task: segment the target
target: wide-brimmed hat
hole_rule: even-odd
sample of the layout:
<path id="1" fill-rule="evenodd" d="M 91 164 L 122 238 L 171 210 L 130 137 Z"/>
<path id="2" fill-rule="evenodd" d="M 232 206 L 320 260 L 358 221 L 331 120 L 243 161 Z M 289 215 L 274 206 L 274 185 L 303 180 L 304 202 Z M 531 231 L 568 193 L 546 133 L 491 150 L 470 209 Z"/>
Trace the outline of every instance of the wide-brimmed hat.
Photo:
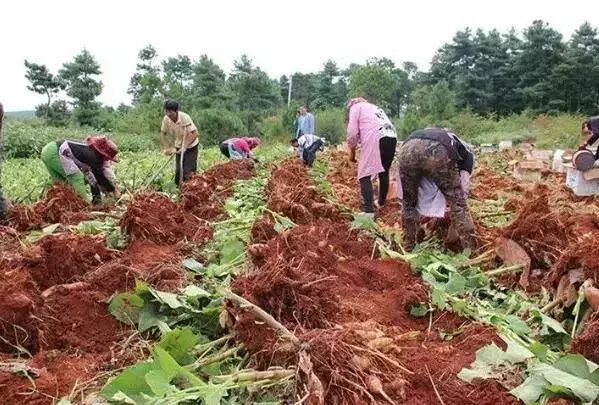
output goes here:
<path id="1" fill-rule="evenodd" d="M 95 150 L 107 160 L 118 162 L 118 148 L 116 144 L 105 136 L 90 136 L 85 139 L 87 144 Z"/>
<path id="2" fill-rule="evenodd" d="M 256 147 L 260 145 L 260 139 L 257 137 L 246 137 L 245 139 L 251 149 Z"/>

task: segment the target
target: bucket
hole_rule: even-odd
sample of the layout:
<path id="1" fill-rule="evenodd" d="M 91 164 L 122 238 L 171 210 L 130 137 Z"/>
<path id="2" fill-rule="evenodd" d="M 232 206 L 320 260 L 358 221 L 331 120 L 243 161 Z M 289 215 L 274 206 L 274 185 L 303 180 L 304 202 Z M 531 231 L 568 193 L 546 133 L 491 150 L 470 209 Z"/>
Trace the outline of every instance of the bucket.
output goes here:
<path id="1" fill-rule="evenodd" d="M 580 150 L 573 154 L 572 162 L 575 168 L 581 171 L 585 171 L 589 170 L 593 167 L 595 160 L 593 153 L 585 149 L 586 150 Z"/>

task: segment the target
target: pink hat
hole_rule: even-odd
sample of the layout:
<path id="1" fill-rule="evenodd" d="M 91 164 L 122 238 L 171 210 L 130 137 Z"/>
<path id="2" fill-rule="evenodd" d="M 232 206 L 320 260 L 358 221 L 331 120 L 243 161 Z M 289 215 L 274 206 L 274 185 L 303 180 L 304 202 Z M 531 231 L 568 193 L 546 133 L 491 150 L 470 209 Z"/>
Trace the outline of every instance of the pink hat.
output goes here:
<path id="1" fill-rule="evenodd" d="M 118 148 L 114 142 L 109 139 L 105 136 L 88 136 L 85 140 L 88 145 L 99 153 L 104 158 L 109 161 L 118 162 Z"/>

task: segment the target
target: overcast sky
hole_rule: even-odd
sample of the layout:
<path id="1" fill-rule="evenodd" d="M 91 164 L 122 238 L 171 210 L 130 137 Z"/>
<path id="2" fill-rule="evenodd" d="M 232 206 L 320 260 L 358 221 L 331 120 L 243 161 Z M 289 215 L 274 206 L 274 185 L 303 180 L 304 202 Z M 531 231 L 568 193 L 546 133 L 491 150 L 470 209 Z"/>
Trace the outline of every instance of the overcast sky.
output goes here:
<path id="1" fill-rule="evenodd" d="M 85 47 L 95 56 L 101 65 L 104 88 L 100 101 L 113 106 L 131 101 L 126 93 L 130 76 L 134 72 L 138 51 L 147 44 L 153 44 L 161 57 L 185 54 L 194 59 L 205 52 L 227 71 L 231 68 L 233 60 L 243 53 L 250 55 L 261 68 L 274 77 L 298 71 L 304 72 L 317 71 L 326 59 L 331 58 L 343 67 L 352 62 L 362 63 L 369 57 L 386 56 L 398 63 L 408 60 L 416 62 L 421 69 L 426 69 L 434 52 L 458 30 L 468 26 L 505 31 L 514 26 L 520 31 L 537 18 L 547 21 L 567 38 L 586 18 L 595 26 L 599 26 L 599 0 L 550 1 L 546 0 L 496 0 L 492 1 L 442 0 L 387 1 L 313 0 L 297 1 L 279 0 L 135 1 L 131 0 L 77 1 L 55 0 L 2 1 L 0 8 L 0 99 L 9 111 L 32 109 L 45 98 L 26 90 L 24 59 L 45 64 L 54 72 Z"/>

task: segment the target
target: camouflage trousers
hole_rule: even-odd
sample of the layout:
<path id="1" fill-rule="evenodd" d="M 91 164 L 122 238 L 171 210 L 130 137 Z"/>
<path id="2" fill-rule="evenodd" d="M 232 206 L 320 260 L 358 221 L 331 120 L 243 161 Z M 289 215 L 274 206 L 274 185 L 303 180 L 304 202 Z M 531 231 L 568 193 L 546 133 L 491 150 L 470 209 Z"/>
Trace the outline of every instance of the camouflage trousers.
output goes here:
<path id="1" fill-rule="evenodd" d="M 450 210 L 450 219 L 458 234 L 463 249 L 469 248 L 473 251 L 477 245 L 474 225 L 469 210 L 465 193 L 461 187 L 460 175 L 456 162 L 449 157 L 447 150 L 441 143 L 435 141 L 423 139 L 412 139 L 404 144 L 399 151 L 398 156 L 401 183 L 403 191 L 402 216 L 405 238 L 406 249 L 411 250 L 416 243 L 420 224 L 420 216 L 417 210 L 418 196 L 418 189 L 423 177 L 427 177 L 433 181 L 444 195 Z"/>
<path id="2" fill-rule="evenodd" d="M 2 224 L 6 222 L 8 214 L 8 205 L 7 201 L 4 197 L 2 188 L 0 186 L 0 224 Z"/>

